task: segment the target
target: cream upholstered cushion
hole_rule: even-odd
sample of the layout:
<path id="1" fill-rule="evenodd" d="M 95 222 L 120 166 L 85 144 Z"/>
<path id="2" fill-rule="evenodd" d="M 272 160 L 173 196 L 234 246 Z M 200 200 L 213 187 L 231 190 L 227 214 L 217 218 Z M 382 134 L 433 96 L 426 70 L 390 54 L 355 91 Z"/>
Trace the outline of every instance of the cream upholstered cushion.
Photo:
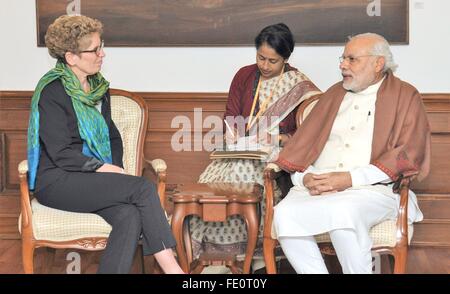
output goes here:
<path id="1" fill-rule="evenodd" d="M 115 95 L 111 95 L 111 116 L 121 135 L 123 143 L 123 153 L 124 155 L 123 160 L 124 168 L 127 174 L 133 175 L 137 175 L 136 164 L 137 151 L 139 132 L 141 127 L 142 111 L 139 105 L 134 101 L 126 97 Z"/>
<path id="2" fill-rule="evenodd" d="M 103 218 L 96 214 L 88 213 L 79 213 L 71 212 L 50 208 L 41 204 L 34 198 L 31 202 L 33 229 L 34 238 L 38 240 L 59 241 L 66 241 L 92 237 L 108 237 L 111 230 L 111 227 Z"/>
<path id="3" fill-rule="evenodd" d="M 32 213 L 33 235 L 36 240 L 58 241 L 60 242 L 73 240 L 92 237 L 108 237 L 111 230 L 111 227 L 103 218 L 96 214 L 88 213 L 79 213 L 69 212 L 48 207 L 39 203 L 37 199 L 33 199 L 30 201 Z M 24 173 L 28 171 L 27 161 L 25 160 L 19 164 L 19 172 Z M 19 232 L 21 232 L 21 221 L 22 215 L 20 215 L 18 220 Z"/>
<path id="4" fill-rule="evenodd" d="M 396 224 L 396 220 L 388 220 L 383 222 L 372 227 L 369 234 L 373 242 L 373 247 L 391 247 L 395 246 L 397 240 L 396 237 L 396 231 L 397 229 Z M 331 240 L 328 233 L 326 233 L 315 236 L 317 243 L 331 242 Z M 408 226 L 408 243 L 410 243 L 413 233 L 413 225 Z"/>

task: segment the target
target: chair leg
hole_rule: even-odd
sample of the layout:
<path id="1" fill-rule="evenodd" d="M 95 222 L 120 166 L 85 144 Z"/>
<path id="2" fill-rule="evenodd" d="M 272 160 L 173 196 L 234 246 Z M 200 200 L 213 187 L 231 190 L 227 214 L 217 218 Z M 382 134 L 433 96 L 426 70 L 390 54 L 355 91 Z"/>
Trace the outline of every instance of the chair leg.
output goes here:
<path id="1" fill-rule="evenodd" d="M 171 222 L 172 232 L 175 238 L 176 242 L 176 250 L 178 258 L 179 263 L 184 272 L 190 272 L 188 260 L 185 251 L 184 243 L 183 238 L 183 222 L 186 216 L 184 211 L 174 209 L 174 213 L 172 216 Z"/>
<path id="2" fill-rule="evenodd" d="M 27 274 L 33 274 L 34 272 L 34 251 L 35 249 L 33 241 L 29 240 L 22 240 L 22 258 L 24 273 Z"/>
<path id="3" fill-rule="evenodd" d="M 159 265 L 155 259 L 155 263 L 152 271 L 152 274 L 164 274 L 164 273 L 160 266 Z"/>
<path id="4" fill-rule="evenodd" d="M 393 253 L 394 259 L 394 274 L 405 274 L 406 270 L 407 254 L 408 250 L 407 246 L 403 246 L 403 247 L 398 248 L 397 247 Z"/>
<path id="5" fill-rule="evenodd" d="M 243 269 L 243 274 L 249 274 L 254 253 L 257 241 L 259 223 L 257 214 L 256 207 L 253 206 L 243 210 L 243 215 L 245 219 L 247 227 L 247 231 L 248 239 L 245 257 Z"/>
<path id="6" fill-rule="evenodd" d="M 266 266 L 266 270 L 267 274 L 277 274 L 276 267 L 274 252 L 277 240 L 272 239 L 264 238 L 263 243 L 263 249 L 264 259 Z"/>
<path id="7" fill-rule="evenodd" d="M 387 273 L 392 274 L 394 271 L 395 260 L 393 255 L 389 254 L 387 254 L 383 256 L 385 256 L 385 260 L 386 266 L 384 267 L 385 269 L 386 270 L 381 272 L 383 273 Z M 382 263 L 383 265 L 383 260 Z"/>
<path id="8" fill-rule="evenodd" d="M 153 255 L 146 255 L 148 256 L 143 256 L 144 262 L 144 263 L 148 265 L 146 268 L 146 273 L 151 274 L 162 274 L 164 273 L 156 260 Z"/>
<path id="9" fill-rule="evenodd" d="M 200 260 L 196 260 L 191 264 L 190 268 L 192 269 L 190 273 L 191 274 L 199 274 L 203 271 L 204 267 L 204 265 L 203 264 L 198 261 Z"/>
<path id="10" fill-rule="evenodd" d="M 183 222 L 183 237 L 185 249 L 188 265 L 190 265 L 193 261 L 193 256 L 192 243 L 190 234 L 189 223 L 189 218 L 186 218 Z"/>

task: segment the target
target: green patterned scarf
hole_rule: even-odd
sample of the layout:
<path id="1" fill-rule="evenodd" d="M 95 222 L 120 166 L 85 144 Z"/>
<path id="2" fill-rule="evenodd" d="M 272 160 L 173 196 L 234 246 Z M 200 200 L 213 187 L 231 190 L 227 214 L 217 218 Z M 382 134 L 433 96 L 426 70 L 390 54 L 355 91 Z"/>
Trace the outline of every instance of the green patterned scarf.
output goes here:
<path id="1" fill-rule="evenodd" d="M 111 163 L 112 159 L 108 127 L 102 115 L 95 107 L 102 99 L 109 87 L 109 82 L 104 79 L 102 75 L 98 73 L 88 78 L 91 88 L 90 93 L 85 93 L 82 89 L 81 83 L 72 71 L 62 62 L 58 61 L 55 67 L 44 75 L 39 81 L 32 98 L 30 118 L 28 132 L 28 146 L 27 146 L 29 173 L 29 186 L 30 190 L 34 190 L 40 155 L 39 124 L 39 116 L 38 105 L 42 90 L 50 83 L 57 79 L 61 80 L 67 94 L 71 97 L 77 118 L 80 135 L 83 141 L 83 155 L 94 157 L 103 162 L 107 163 Z"/>

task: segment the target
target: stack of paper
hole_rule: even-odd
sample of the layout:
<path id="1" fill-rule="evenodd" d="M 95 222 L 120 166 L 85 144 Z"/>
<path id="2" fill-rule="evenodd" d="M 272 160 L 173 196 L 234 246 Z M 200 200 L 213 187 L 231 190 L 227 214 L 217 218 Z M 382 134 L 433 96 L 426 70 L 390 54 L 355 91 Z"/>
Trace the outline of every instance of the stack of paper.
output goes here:
<path id="1" fill-rule="evenodd" d="M 210 158 L 213 159 L 249 159 L 266 160 L 268 156 L 268 153 L 263 151 L 235 151 L 219 150 L 215 150 L 210 154 Z"/>

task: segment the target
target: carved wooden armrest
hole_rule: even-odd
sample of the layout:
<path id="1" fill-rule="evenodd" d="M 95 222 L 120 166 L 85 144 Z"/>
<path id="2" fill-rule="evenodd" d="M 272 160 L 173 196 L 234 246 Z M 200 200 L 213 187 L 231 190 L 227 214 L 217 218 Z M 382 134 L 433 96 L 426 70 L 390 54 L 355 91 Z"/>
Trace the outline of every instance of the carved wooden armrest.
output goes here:
<path id="1" fill-rule="evenodd" d="M 31 234 L 31 218 L 32 214 L 31 207 L 31 202 L 30 204 L 31 198 L 28 183 L 28 160 L 24 160 L 19 163 L 18 167 L 19 177 L 20 188 L 21 194 L 20 192 L 21 214 L 22 214 L 21 219 L 21 233 Z"/>
<path id="2" fill-rule="evenodd" d="M 281 174 L 281 169 L 277 164 L 273 163 L 269 163 L 265 168 L 264 173 L 264 178 L 270 180 L 274 180 L 280 176 Z"/>
<path id="3" fill-rule="evenodd" d="M 165 195 L 166 181 L 167 173 L 166 175 L 167 166 L 164 160 L 160 159 L 149 160 L 144 158 L 143 167 L 143 175 L 151 180 L 157 184 L 158 189 L 158 193 L 160 200 L 161 204 L 165 209 Z"/>
<path id="4" fill-rule="evenodd" d="M 24 160 L 19 163 L 18 168 L 19 174 L 26 174 L 28 171 L 28 161 L 26 160 Z"/>
<path id="5" fill-rule="evenodd" d="M 396 235 L 397 239 L 397 242 L 407 242 L 401 245 L 407 246 L 408 240 L 408 209 L 409 187 L 411 182 L 418 173 L 417 171 L 413 173 L 401 174 L 398 179 L 394 185 L 393 191 L 400 194 L 400 202 L 398 215 L 397 220 L 397 231 Z"/>
<path id="6" fill-rule="evenodd" d="M 153 176 L 152 180 L 155 181 L 157 177 L 166 172 L 167 168 L 167 166 L 164 160 L 160 159 L 149 160 L 144 158 L 143 165 L 143 174 L 146 173 L 151 173 Z"/>
<path id="7" fill-rule="evenodd" d="M 166 162 L 164 160 L 160 159 L 155 159 L 151 161 L 152 168 L 158 173 L 162 172 L 166 172 L 167 168 Z"/>

